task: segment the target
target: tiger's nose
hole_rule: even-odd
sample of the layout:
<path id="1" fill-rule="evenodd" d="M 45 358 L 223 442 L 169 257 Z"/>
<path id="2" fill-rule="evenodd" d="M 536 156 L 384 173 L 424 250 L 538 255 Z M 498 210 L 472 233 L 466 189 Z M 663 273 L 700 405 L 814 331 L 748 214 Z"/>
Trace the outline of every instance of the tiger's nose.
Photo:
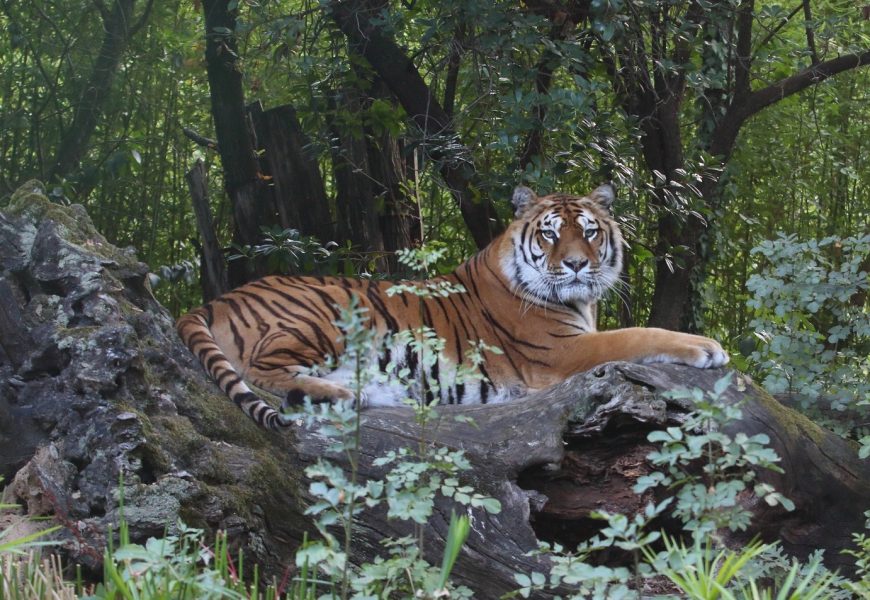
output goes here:
<path id="1" fill-rule="evenodd" d="M 589 261 L 585 259 L 575 258 L 567 258 L 562 260 L 562 264 L 570 270 L 574 271 L 576 273 L 580 271 Z"/>

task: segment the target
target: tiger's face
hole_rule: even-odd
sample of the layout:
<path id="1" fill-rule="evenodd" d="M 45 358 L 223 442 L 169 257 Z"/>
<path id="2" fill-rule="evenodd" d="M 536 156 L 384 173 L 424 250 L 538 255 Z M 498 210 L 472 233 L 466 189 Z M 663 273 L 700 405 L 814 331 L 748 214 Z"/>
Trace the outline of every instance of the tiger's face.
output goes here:
<path id="1" fill-rule="evenodd" d="M 605 184 L 586 196 L 559 194 L 538 197 L 528 188 L 520 187 L 515 190 L 513 200 L 517 218 L 510 226 L 507 234 L 512 243 L 512 254 L 504 257 L 505 272 L 520 287 L 519 292 L 525 297 L 566 304 L 595 301 L 617 282 L 622 266 L 622 237 L 617 224 L 610 212 L 610 206 L 614 199 L 614 192 L 611 186 Z"/>

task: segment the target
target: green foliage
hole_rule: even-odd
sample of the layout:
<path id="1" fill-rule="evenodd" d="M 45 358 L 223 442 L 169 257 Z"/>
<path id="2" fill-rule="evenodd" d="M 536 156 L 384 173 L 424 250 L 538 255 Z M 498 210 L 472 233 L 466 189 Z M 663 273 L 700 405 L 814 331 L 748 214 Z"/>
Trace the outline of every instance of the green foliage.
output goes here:
<path id="1" fill-rule="evenodd" d="M 89 599 L 96 600 L 121 598 L 125 600 L 147 599 L 152 600 L 190 600 L 202 598 L 218 598 L 241 599 L 243 595 L 230 587 L 226 564 L 211 566 L 212 552 L 201 544 L 203 530 L 190 528 L 179 522 L 177 526 L 178 534 L 167 535 L 162 538 L 149 538 L 144 545 L 130 543 L 127 527 L 122 523 L 120 544 L 117 549 L 107 548 L 104 563 L 104 582 L 95 589 Z"/>
<path id="2" fill-rule="evenodd" d="M 870 538 L 864 533 L 854 533 L 853 540 L 857 546 L 857 550 L 845 550 L 845 552 L 855 557 L 856 570 L 859 579 L 853 582 L 846 582 L 845 587 L 857 597 L 865 599 L 870 598 Z"/>
<path id="3" fill-rule="evenodd" d="M 764 386 L 771 392 L 788 392 L 794 394 L 806 408 L 818 402 L 839 410 L 865 402 L 870 395 L 870 306 L 867 300 L 868 282 L 867 264 L 870 259 L 870 235 L 841 238 L 831 236 L 819 240 L 799 241 L 794 235 L 763 242 L 751 251 L 765 258 L 766 266 L 762 272 L 748 277 L 747 288 L 754 296 L 747 302 L 757 313 L 750 325 L 762 342 L 750 357 L 763 377 Z"/>
<path id="4" fill-rule="evenodd" d="M 330 249 L 338 246 L 333 242 L 322 245 L 315 239 L 310 236 L 302 236 L 298 230 L 289 228 L 283 229 L 276 227 L 261 227 L 262 242 L 253 246 L 234 247 L 237 253 L 229 255 L 229 260 L 247 259 L 252 261 L 262 257 L 269 272 L 285 274 L 304 272 L 312 272 L 316 264 L 328 260 L 331 255 Z"/>
<path id="5" fill-rule="evenodd" d="M 74 596 L 83 600 L 234 600 L 312 600 L 316 599 L 314 583 L 304 565 L 289 585 L 272 583 L 261 589 L 258 572 L 255 565 L 251 581 L 244 581 L 242 553 L 234 561 L 227 544 L 226 534 L 219 532 L 212 547 L 207 545 L 204 532 L 179 522 L 176 527 L 177 533 L 149 539 L 142 545 L 131 543 L 126 521 L 122 517 L 119 526 L 119 542 L 117 548 L 111 545 L 105 551 L 103 580 L 86 593 Z"/>
<path id="6" fill-rule="evenodd" d="M 637 597 L 639 592 L 630 590 L 629 586 L 632 579 L 636 590 L 642 589 L 642 579 L 653 575 L 648 564 L 640 560 L 641 554 L 661 537 L 659 533 L 646 531 L 651 521 L 664 512 L 670 503 L 669 499 L 657 504 L 647 504 L 643 511 L 630 518 L 621 514 L 611 514 L 604 511 L 594 512 L 590 516 L 608 522 L 597 535 L 579 545 L 575 552 L 566 552 L 561 545 L 542 543 L 536 551 L 547 555 L 553 565 L 548 576 L 534 571 L 531 575 L 515 574 L 515 580 L 522 587 L 514 593 L 524 598 L 529 597 L 532 591 L 568 586 L 573 592 L 567 598 L 574 600 L 589 598 L 596 600 Z M 590 559 L 594 553 L 614 547 L 630 553 L 634 556 L 634 571 L 624 567 L 611 567 L 593 564 Z"/>
<path id="7" fill-rule="evenodd" d="M 547 554 L 553 565 L 550 573 L 517 574 L 515 578 L 520 587 L 514 594 L 527 597 L 534 591 L 569 585 L 572 598 L 616 598 L 641 597 L 645 579 L 664 575 L 688 597 L 709 600 L 721 598 L 767 598 L 771 591 L 759 583 L 764 578 L 776 578 L 781 570 L 774 560 L 759 563 L 766 552 L 777 558 L 775 546 L 753 543 L 738 551 L 722 548 L 718 533 L 723 528 L 746 529 L 750 515 L 740 504 L 750 486 L 756 496 L 771 505 L 779 504 L 792 511 L 793 504 L 767 484 L 752 484 L 756 477 L 755 468 L 777 469 L 778 456 L 765 446 L 770 442 L 765 436 L 727 435 L 721 431 L 729 422 L 740 417 L 740 409 L 727 404 L 724 397 L 731 383 L 731 375 L 718 380 L 710 393 L 696 388 L 671 392 L 669 398 L 692 401 L 693 410 L 680 426 L 650 433 L 648 439 L 662 446 L 647 457 L 651 463 L 664 469 L 639 478 L 634 490 L 638 495 L 661 485 L 674 494 L 658 504 L 648 503 L 642 511 L 632 516 L 599 512 L 592 515 L 608 522 L 598 534 L 567 554 L 561 546 L 544 545 L 538 550 Z M 815 561 L 804 567 L 795 563 L 788 569 L 778 589 L 818 594 L 836 592 L 841 583 Z M 683 529 L 692 539 L 691 545 L 650 529 L 655 518 L 667 510 L 683 522 Z M 633 555 L 633 568 L 599 566 L 590 559 L 594 553 L 609 548 L 617 548 Z"/>
<path id="8" fill-rule="evenodd" d="M 765 434 L 747 435 L 739 431 L 733 437 L 720 431 L 728 423 L 741 417 L 740 407 L 726 404 L 723 397 L 732 380 L 730 374 L 717 381 L 713 391 L 705 393 L 697 388 L 670 392 L 667 397 L 692 400 L 693 411 L 682 425 L 650 433 L 648 437 L 649 441 L 661 444 L 661 449 L 650 454 L 648 458 L 652 464 L 665 469 L 639 478 L 633 491 L 640 494 L 659 485 L 676 490 L 674 515 L 680 518 L 697 539 L 702 539 L 725 527 L 733 531 L 746 529 L 749 525 L 750 514 L 739 501 L 749 487 L 756 496 L 771 505 L 781 504 L 788 510 L 793 510 L 794 504 L 766 484 L 754 483 L 757 467 L 781 471 L 776 464 L 780 459 L 767 445 L 770 440 Z M 699 473 L 693 467 L 700 459 L 705 461 Z"/>
<path id="9" fill-rule="evenodd" d="M 758 542 L 752 543 L 738 551 L 724 549 L 714 552 L 710 541 L 703 542 L 700 538 L 695 538 L 692 550 L 681 543 L 663 535 L 665 550 L 657 555 L 647 548 L 644 553 L 653 565 L 692 600 L 717 600 L 721 598 L 734 598 L 727 588 L 752 559 L 759 555 L 768 547 Z"/>
<path id="10" fill-rule="evenodd" d="M 663 536 L 665 551 L 656 554 L 645 548 L 645 553 L 656 571 L 666 576 L 680 591 L 685 597 L 694 600 L 805 600 L 846 598 L 845 592 L 840 587 L 840 579 L 822 566 L 820 553 L 814 556 L 804 565 L 793 558 L 781 577 L 770 568 L 758 570 L 756 565 L 764 559 L 764 554 L 778 551 L 776 546 L 755 541 L 740 549 L 714 549 L 710 540 L 694 539 L 694 547 L 686 547 L 682 542 Z"/>

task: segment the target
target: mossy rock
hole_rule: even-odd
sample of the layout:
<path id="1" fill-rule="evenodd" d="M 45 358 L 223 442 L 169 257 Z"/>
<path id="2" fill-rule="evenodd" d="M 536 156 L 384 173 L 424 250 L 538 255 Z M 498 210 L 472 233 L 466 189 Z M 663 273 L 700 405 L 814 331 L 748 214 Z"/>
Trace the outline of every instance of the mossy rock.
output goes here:
<path id="1" fill-rule="evenodd" d="M 51 201 L 46 194 L 45 186 L 37 180 L 30 180 L 18 188 L 11 197 L 9 203 L 1 210 L 9 216 L 32 223 L 36 226 L 46 221 L 51 221 L 57 225 L 63 238 L 69 243 L 90 254 L 119 264 L 133 264 L 137 262 L 135 256 L 130 252 L 120 249 L 109 243 L 97 229 L 83 206 L 78 204 L 73 204 L 66 206 Z"/>

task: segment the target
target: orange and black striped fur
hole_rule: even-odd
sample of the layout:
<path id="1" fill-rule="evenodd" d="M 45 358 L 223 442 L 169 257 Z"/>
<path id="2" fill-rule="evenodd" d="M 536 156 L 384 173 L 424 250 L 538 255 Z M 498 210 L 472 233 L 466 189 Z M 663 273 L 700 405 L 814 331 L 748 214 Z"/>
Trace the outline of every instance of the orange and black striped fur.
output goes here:
<path id="1" fill-rule="evenodd" d="M 714 339 L 653 328 L 631 328 L 597 333 L 595 326 L 595 302 L 616 283 L 621 269 L 623 240 L 609 209 L 615 194 L 607 184 L 584 196 L 557 194 L 539 197 L 526 187 L 516 188 L 513 199 L 517 217 L 501 236 L 442 280 L 465 287 L 466 293 L 421 299 L 409 294 L 387 295 L 391 282 L 337 277 L 268 277 L 245 285 L 180 318 L 176 327 L 181 337 L 225 393 L 259 425 L 277 430 L 285 425 L 281 415 L 248 388 L 246 380 L 297 405 L 306 395 L 316 401 L 350 398 L 349 377 L 340 368 L 323 376 L 311 376 L 309 367 L 323 363 L 326 356 L 339 357 L 343 351 L 340 332 L 333 323 L 354 294 L 370 316 L 369 325 L 381 335 L 428 325 L 446 340 L 444 359 L 422 376 L 439 383 L 441 402 L 472 403 L 504 400 L 524 391 L 543 388 L 607 361 L 674 362 L 705 368 L 727 364 L 728 356 Z M 486 353 L 480 384 L 455 384 L 454 373 L 472 343 L 479 340 L 501 349 L 504 354 Z M 420 366 L 411 349 L 394 347 L 379 358 L 381 366 L 395 362 L 414 371 Z M 367 392 L 367 404 L 395 403 L 395 395 L 386 389 Z"/>

